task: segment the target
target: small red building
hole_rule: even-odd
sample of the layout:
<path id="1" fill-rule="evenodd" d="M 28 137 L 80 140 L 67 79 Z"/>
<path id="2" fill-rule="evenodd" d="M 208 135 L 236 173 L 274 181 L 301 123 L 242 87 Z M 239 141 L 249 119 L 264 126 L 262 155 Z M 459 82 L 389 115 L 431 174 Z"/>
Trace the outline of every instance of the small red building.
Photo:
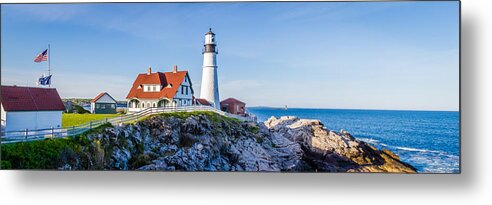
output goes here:
<path id="1" fill-rule="evenodd" d="M 241 115 L 245 115 L 245 103 L 234 98 L 228 98 L 220 102 L 220 106 L 221 110 L 232 114 Z"/>

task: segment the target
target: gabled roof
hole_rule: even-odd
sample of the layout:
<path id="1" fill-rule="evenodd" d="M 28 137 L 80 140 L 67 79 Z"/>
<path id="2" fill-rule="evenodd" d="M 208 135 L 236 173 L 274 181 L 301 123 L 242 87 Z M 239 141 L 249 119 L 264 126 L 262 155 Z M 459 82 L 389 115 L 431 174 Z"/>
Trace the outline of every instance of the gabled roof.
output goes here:
<path id="1" fill-rule="evenodd" d="M 148 73 L 139 74 L 133 84 L 126 98 L 129 99 L 133 98 L 144 99 L 159 99 L 166 98 L 170 99 L 174 98 L 174 97 L 183 81 L 188 74 L 187 71 L 178 71 L 174 72 L 159 72 L 147 74 Z M 162 89 L 158 92 L 144 92 L 144 88 L 139 86 L 146 84 L 158 84 L 162 85 Z"/>
<path id="2" fill-rule="evenodd" d="M 245 104 L 245 103 L 234 98 L 228 98 L 224 100 L 219 103 L 222 104 L 224 103 L 225 104 Z"/>
<path id="3" fill-rule="evenodd" d="M 211 103 L 205 99 L 201 98 L 197 98 L 196 101 L 201 105 L 211 106 Z"/>
<path id="4" fill-rule="evenodd" d="M 104 92 L 103 92 L 99 94 L 89 102 L 93 103 L 97 101 L 102 97 L 105 95 L 108 95 L 111 99 L 117 103 L 117 101 L 110 95 L 108 94 L 110 93 Z"/>
<path id="5" fill-rule="evenodd" d="M 9 86 L 1 86 L 1 103 L 5 111 L 52 111 L 65 110 L 64 105 L 56 89 L 54 88 L 43 88 L 31 87 Z"/>

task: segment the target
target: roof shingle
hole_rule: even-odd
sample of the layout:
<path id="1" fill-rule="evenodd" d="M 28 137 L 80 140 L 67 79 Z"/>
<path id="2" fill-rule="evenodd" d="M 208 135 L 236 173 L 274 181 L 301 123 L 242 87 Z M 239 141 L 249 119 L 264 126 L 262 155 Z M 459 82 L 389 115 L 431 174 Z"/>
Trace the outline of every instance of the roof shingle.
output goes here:
<path id="1" fill-rule="evenodd" d="M 129 99 L 133 98 L 144 99 L 158 99 L 165 98 L 172 99 L 177 92 L 181 84 L 187 75 L 187 71 L 178 71 L 176 72 L 159 72 L 147 74 L 148 73 L 139 74 L 133 84 L 126 98 Z M 158 92 L 144 92 L 144 89 L 139 87 L 145 84 L 158 84 L 162 85 L 162 89 Z"/>
<path id="2" fill-rule="evenodd" d="M 94 103 L 97 101 L 102 97 L 107 94 L 113 101 L 118 102 L 110 95 L 108 94 L 110 93 L 104 92 L 103 92 L 99 94 L 89 102 Z"/>
<path id="3" fill-rule="evenodd" d="M 245 104 L 245 103 L 234 98 L 228 98 L 220 102 L 222 105 L 222 103 L 227 104 Z"/>
<path id="4" fill-rule="evenodd" d="M 56 89 L 54 88 L 43 88 L 31 87 L 9 86 L 1 86 L 1 102 L 5 111 L 46 111 L 65 110 L 64 105 Z"/>

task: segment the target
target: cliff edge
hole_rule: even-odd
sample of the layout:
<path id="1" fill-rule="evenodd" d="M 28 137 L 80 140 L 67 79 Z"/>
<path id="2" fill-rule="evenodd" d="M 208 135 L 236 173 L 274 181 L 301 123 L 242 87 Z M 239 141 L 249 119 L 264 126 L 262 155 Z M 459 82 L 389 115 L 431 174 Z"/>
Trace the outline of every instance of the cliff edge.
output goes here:
<path id="1" fill-rule="evenodd" d="M 325 129 L 320 121 L 301 119 L 294 117 L 271 118 L 263 123 L 247 122 L 242 122 L 211 113 L 199 112 L 197 113 L 184 113 L 176 116 L 169 114 L 156 116 L 131 124 L 106 128 L 97 133 L 88 134 L 85 139 L 87 143 L 75 151 L 62 153 L 59 169 L 74 169 L 137 170 L 196 171 L 265 171 L 336 172 L 387 172 L 416 173 L 415 168 L 399 160 L 398 156 L 387 150 L 379 150 L 366 143 L 356 139 L 346 132 L 339 133 Z"/>

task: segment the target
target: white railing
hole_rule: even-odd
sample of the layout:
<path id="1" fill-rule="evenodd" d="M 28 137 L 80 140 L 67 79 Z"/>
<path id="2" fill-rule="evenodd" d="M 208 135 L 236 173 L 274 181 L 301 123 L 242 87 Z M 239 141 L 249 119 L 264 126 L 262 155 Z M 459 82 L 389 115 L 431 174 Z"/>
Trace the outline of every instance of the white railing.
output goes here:
<path id="1" fill-rule="evenodd" d="M 255 121 L 254 117 L 246 117 L 227 113 L 209 106 L 187 106 L 183 107 L 173 107 L 151 108 L 147 108 L 135 113 L 120 116 L 112 118 L 108 118 L 101 120 L 91 121 L 87 123 L 75 126 L 59 128 L 54 128 L 31 130 L 27 129 L 18 131 L 6 131 L 2 130 L 0 139 L 2 144 L 40 140 L 50 138 L 58 138 L 78 135 L 107 123 L 114 125 L 118 125 L 135 122 L 140 119 L 147 116 L 163 113 L 179 112 L 210 111 L 225 116 L 237 119 L 243 121 Z"/>

